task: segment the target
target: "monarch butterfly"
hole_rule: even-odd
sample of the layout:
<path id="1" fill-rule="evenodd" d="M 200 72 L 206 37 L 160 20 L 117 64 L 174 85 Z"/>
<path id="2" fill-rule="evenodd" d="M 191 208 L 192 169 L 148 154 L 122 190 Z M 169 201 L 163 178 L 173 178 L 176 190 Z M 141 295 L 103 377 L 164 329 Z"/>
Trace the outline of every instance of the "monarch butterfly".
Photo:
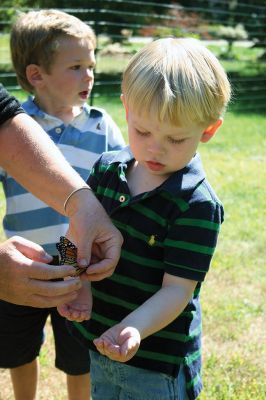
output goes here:
<path id="1" fill-rule="evenodd" d="M 76 270 L 75 276 L 80 275 L 87 267 L 82 268 L 78 266 L 77 259 L 77 248 L 70 240 L 63 236 L 60 237 L 60 242 L 56 244 L 56 246 L 59 252 L 60 256 L 60 265 L 69 265 L 73 266 Z"/>

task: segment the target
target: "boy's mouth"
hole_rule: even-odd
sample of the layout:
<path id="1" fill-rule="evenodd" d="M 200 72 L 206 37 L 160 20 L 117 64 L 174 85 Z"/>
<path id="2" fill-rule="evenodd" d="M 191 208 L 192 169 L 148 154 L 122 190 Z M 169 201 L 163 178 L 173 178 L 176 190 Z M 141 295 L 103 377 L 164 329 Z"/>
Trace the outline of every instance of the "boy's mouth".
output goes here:
<path id="1" fill-rule="evenodd" d="M 79 96 L 83 99 L 87 99 L 89 96 L 89 91 L 83 91 L 79 93 Z"/>
<path id="2" fill-rule="evenodd" d="M 160 171 L 164 169 L 164 165 L 158 162 L 152 161 L 147 161 L 146 164 L 150 170 L 155 171 Z"/>

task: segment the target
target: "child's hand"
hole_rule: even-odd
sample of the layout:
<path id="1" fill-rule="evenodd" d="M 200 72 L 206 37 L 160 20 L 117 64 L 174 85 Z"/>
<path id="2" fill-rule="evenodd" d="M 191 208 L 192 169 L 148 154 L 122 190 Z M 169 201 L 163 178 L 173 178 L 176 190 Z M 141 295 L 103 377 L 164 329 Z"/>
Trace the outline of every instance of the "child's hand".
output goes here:
<path id="1" fill-rule="evenodd" d="M 56 307 L 58 312 L 61 316 L 66 318 L 71 321 L 82 322 L 82 321 L 90 319 L 91 313 L 91 309 L 87 304 L 77 303 L 73 304 L 74 302 L 66 304 L 64 304 Z"/>
<path id="2" fill-rule="evenodd" d="M 132 327 L 127 327 L 123 324 L 117 324 L 105 332 L 98 338 L 93 341 L 98 351 L 102 354 L 108 357 L 113 360 L 121 362 L 125 362 L 131 359 L 136 353 L 140 345 L 141 340 L 139 332 L 136 328 Z"/>
<path id="3" fill-rule="evenodd" d="M 90 319 L 92 306 L 92 297 L 90 285 L 89 286 L 86 282 L 79 291 L 78 295 L 76 299 L 69 303 L 57 306 L 57 310 L 59 314 L 63 317 L 67 318 L 68 320 L 80 322 Z"/>

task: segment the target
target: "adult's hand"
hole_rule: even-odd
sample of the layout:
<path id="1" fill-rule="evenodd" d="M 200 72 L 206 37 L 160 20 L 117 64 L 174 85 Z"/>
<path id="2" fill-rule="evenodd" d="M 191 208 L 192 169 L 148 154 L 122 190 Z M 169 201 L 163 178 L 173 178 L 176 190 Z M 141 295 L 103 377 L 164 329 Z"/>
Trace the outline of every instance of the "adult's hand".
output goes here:
<path id="1" fill-rule="evenodd" d="M 77 292 L 81 285 L 79 278 L 73 278 L 63 281 L 50 282 L 51 279 L 63 278 L 70 275 L 74 272 L 74 268 L 70 266 L 56 266 L 46 265 L 51 261 L 51 257 L 38 245 L 21 237 L 15 236 L 0 244 L 0 299 L 17 304 L 44 308 L 45 307 L 52 307 L 72 300 L 77 296 Z"/>
<path id="2" fill-rule="evenodd" d="M 86 278 L 91 281 L 97 281 L 112 275 L 119 260 L 123 239 L 121 234 L 112 223 L 102 206 L 96 198 L 91 190 L 84 189 L 77 192 L 69 199 L 66 210 L 70 220 L 68 236 L 76 245 L 78 249 L 78 262 L 81 267 L 89 266 L 82 278 Z"/>

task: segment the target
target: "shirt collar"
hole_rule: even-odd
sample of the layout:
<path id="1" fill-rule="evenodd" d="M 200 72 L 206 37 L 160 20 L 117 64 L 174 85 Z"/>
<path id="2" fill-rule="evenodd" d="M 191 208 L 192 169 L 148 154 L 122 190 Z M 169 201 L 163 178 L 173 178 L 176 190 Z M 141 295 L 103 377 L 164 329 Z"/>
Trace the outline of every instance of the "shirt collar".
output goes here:
<path id="1" fill-rule="evenodd" d="M 193 191 L 206 177 L 201 160 L 200 156 L 197 152 L 189 163 L 182 169 L 172 174 L 157 190 L 163 190 L 175 195 L 179 195 L 182 193 Z M 111 163 L 118 163 L 120 168 L 122 167 L 122 164 L 127 164 L 133 160 L 133 155 L 129 146 L 126 146 L 123 150 L 119 151 L 116 155 L 112 160 Z"/>
<path id="2" fill-rule="evenodd" d="M 202 164 L 200 156 L 197 152 L 189 163 L 181 170 L 176 172 L 167 179 L 162 186 L 164 190 L 174 194 L 178 194 L 182 193 L 182 194 L 193 191 L 206 177 Z"/>
<path id="3" fill-rule="evenodd" d="M 59 119 L 54 116 L 51 115 L 46 113 L 42 110 L 39 107 L 34 101 L 34 97 L 29 95 L 27 101 L 24 102 L 22 106 L 27 113 L 28 114 L 33 117 L 48 118 L 52 120 L 53 119 L 58 121 Z M 80 118 L 87 118 L 90 114 L 91 109 L 89 105 L 85 103 L 82 108 L 82 112 L 73 120 Z"/>
<path id="4" fill-rule="evenodd" d="M 24 109 L 27 113 L 28 114 L 33 117 L 37 116 L 43 118 L 44 118 L 45 115 L 48 115 L 45 112 L 40 109 L 34 101 L 34 97 L 30 96 L 28 96 L 28 99 L 22 105 Z"/>

